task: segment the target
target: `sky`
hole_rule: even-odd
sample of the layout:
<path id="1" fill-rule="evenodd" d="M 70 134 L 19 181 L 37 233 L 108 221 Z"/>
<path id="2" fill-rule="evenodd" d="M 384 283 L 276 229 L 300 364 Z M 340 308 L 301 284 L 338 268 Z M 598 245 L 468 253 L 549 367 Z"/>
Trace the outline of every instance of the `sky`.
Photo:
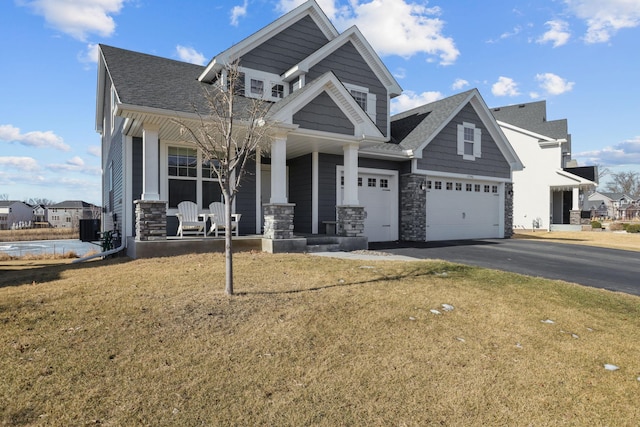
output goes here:
<path id="1" fill-rule="evenodd" d="M 392 101 L 392 114 L 477 87 L 489 108 L 546 100 L 548 120 L 567 119 L 572 139 L 572 156 L 581 166 L 597 164 L 614 172 L 640 172 L 640 0 L 537 0 L 487 1 L 433 0 L 316 0 L 340 33 L 356 24 L 402 87 L 403 93 Z M 80 200 L 101 205 L 100 136 L 95 130 L 98 43 L 198 64 L 206 64 L 213 56 L 237 43 L 300 4 L 300 0 L 2 0 L 0 4 L 0 197 L 11 200 L 46 199 L 51 201 Z"/>

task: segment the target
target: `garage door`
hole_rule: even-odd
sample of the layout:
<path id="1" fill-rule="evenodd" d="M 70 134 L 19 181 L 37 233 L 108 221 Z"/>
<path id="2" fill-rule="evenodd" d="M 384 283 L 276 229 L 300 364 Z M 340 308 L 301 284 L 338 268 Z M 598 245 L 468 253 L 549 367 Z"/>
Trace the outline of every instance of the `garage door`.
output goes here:
<path id="1" fill-rule="evenodd" d="M 359 204 L 365 207 L 366 215 L 364 226 L 364 235 L 368 237 L 368 241 L 372 242 L 385 241 L 393 241 L 398 239 L 398 222 L 397 175 L 393 173 L 376 172 L 360 168 L 358 178 L 358 194 Z M 338 198 L 340 204 L 342 200 L 342 186 L 340 186 Z"/>
<path id="2" fill-rule="evenodd" d="M 504 237 L 501 227 L 501 202 L 502 198 L 499 192 L 502 187 L 495 183 L 467 180 L 427 179 L 426 211 L 427 225 L 427 241 L 487 238 L 499 238 Z"/>

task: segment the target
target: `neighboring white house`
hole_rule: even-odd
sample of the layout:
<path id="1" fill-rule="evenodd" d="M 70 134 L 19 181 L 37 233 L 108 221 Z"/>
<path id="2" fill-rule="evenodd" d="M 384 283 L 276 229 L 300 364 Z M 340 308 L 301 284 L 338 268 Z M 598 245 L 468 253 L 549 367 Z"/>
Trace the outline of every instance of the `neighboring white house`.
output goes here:
<path id="1" fill-rule="evenodd" d="M 632 196 L 623 193 L 605 192 L 599 192 L 597 191 L 589 195 L 588 200 L 590 209 L 596 211 L 598 217 L 605 217 L 611 219 L 617 219 L 624 220 L 633 219 L 636 215 L 637 211 L 636 206 L 636 202 Z"/>
<path id="2" fill-rule="evenodd" d="M 81 219 L 92 219 L 98 217 L 100 210 L 100 208 L 92 204 L 82 201 L 65 201 L 50 206 L 47 208 L 48 216 L 48 220 L 51 226 L 55 228 L 78 228 Z"/>
<path id="3" fill-rule="evenodd" d="M 26 227 L 31 223 L 33 216 L 32 207 L 25 203 L 20 201 L 0 201 L 0 229 L 5 230 L 11 229 L 17 227 Z"/>
<path id="4" fill-rule="evenodd" d="M 513 173 L 514 200 L 513 221 L 514 229 L 575 230 L 581 229 L 584 194 L 595 189 L 597 183 L 587 178 L 598 179 L 594 167 L 577 168 L 571 158 L 571 136 L 567 133 L 567 119 L 550 121 L 546 121 L 546 101 L 530 103 L 491 109 L 502 130 L 524 165 L 524 169 Z"/>

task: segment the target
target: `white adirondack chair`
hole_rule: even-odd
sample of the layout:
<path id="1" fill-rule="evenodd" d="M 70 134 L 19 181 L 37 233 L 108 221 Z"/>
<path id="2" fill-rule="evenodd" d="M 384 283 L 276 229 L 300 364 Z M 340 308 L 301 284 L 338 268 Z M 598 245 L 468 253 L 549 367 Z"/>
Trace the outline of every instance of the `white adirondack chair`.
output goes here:
<path id="1" fill-rule="evenodd" d="M 225 229 L 225 205 L 221 202 L 212 202 L 209 206 L 210 212 L 209 216 L 211 224 L 208 234 L 214 233 L 217 238 L 218 236 L 218 232 Z M 242 214 L 232 214 L 232 222 L 231 226 L 233 232 L 235 229 L 235 235 L 238 236 L 239 234 L 239 228 L 238 224 L 241 218 Z"/>
<path id="2" fill-rule="evenodd" d="M 199 215 L 197 205 L 196 203 L 189 201 L 183 201 L 178 204 L 178 212 L 176 215 L 179 221 L 179 225 L 177 234 L 182 238 L 183 238 L 185 232 L 192 232 L 196 235 L 202 233 L 205 237 L 206 221 L 206 215 Z"/>

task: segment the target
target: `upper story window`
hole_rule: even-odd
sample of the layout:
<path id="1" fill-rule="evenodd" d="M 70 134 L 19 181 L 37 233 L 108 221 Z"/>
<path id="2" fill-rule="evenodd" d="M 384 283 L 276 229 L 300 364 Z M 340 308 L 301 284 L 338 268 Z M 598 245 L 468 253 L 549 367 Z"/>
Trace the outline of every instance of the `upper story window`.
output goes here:
<path id="1" fill-rule="evenodd" d="M 473 161 L 481 157 L 481 129 L 476 127 L 473 123 L 464 122 L 457 125 L 457 154 L 462 156 L 464 160 L 471 160 Z"/>
<path id="2" fill-rule="evenodd" d="M 282 81 L 279 75 L 248 69 L 241 69 L 244 76 L 245 97 L 261 98 L 267 101 L 277 101 L 287 96 L 289 87 Z"/>
<path id="3" fill-rule="evenodd" d="M 370 93 L 368 88 L 363 87 L 345 83 L 344 84 L 360 107 L 364 110 L 374 123 L 376 122 L 376 94 Z"/>

